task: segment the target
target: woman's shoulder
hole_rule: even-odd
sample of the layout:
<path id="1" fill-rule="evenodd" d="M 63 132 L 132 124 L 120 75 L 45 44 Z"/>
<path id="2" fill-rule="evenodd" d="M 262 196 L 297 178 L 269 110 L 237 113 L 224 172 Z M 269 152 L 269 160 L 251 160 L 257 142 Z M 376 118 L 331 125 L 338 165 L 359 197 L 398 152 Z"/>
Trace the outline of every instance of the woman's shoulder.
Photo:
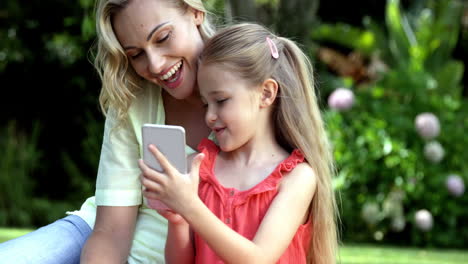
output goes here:
<path id="1" fill-rule="evenodd" d="M 161 96 L 161 88 L 157 86 L 153 85 L 146 85 L 134 95 L 128 113 L 129 117 L 129 121 L 133 123 L 164 123 L 164 107 Z"/>

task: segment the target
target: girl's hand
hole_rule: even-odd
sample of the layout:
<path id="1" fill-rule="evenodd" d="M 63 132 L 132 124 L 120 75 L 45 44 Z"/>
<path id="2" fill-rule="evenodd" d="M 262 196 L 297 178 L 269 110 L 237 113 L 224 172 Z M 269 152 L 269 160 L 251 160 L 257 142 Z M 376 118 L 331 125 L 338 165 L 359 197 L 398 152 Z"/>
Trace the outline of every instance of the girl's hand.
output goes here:
<path id="1" fill-rule="evenodd" d="M 150 168 L 140 159 L 139 162 L 140 169 L 142 170 L 142 183 L 145 188 L 143 195 L 148 199 L 156 199 L 160 200 L 177 213 L 183 214 L 189 208 L 191 203 L 198 198 L 199 167 L 204 157 L 204 154 L 199 154 L 193 159 L 190 174 L 182 174 L 175 169 L 166 158 L 153 144 L 149 146 L 150 151 L 159 162 L 163 170 L 163 172 L 156 171 Z"/>
<path id="2" fill-rule="evenodd" d="M 183 217 L 179 214 L 171 210 L 166 210 L 162 209 L 164 210 L 156 210 L 160 215 L 167 219 L 170 224 L 178 225 L 181 224 L 187 224 L 187 223 Z"/>

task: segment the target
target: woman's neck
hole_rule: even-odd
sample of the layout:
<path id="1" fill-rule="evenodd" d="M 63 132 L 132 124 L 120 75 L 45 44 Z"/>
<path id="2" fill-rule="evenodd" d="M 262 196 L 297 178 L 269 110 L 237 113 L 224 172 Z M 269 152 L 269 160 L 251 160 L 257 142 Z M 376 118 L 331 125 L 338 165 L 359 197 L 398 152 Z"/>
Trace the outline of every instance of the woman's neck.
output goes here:
<path id="1" fill-rule="evenodd" d="M 205 109 L 201 100 L 198 95 L 196 96 L 191 96 L 183 100 L 177 100 L 165 92 L 163 94 L 163 98 L 165 114 L 165 123 L 169 125 L 176 125 L 183 126 L 186 132 L 186 143 L 195 150 L 201 140 L 209 136 L 210 130 L 208 126 L 206 126 L 204 119 Z"/>
<path id="2" fill-rule="evenodd" d="M 178 107 L 185 108 L 194 109 L 203 108 L 203 103 L 198 93 L 194 92 L 193 94 L 188 97 L 184 99 L 176 99 L 169 94 L 164 90 L 163 89 L 162 94 L 165 105 L 174 105 Z"/>

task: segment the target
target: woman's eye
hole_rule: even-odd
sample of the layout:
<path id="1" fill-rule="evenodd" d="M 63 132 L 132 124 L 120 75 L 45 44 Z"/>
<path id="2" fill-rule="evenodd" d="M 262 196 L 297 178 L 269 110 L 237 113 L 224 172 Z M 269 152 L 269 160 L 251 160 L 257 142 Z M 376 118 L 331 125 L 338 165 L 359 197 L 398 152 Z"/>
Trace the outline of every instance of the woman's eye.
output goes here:
<path id="1" fill-rule="evenodd" d="M 162 38 L 158 40 L 157 41 L 158 45 L 160 43 L 162 43 L 168 39 L 171 34 L 171 32 L 168 33 Z"/>
<path id="2" fill-rule="evenodd" d="M 229 99 L 225 98 L 227 99 L 223 99 L 217 100 L 218 105 L 219 104 L 221 104 L 227 101 Z"/>

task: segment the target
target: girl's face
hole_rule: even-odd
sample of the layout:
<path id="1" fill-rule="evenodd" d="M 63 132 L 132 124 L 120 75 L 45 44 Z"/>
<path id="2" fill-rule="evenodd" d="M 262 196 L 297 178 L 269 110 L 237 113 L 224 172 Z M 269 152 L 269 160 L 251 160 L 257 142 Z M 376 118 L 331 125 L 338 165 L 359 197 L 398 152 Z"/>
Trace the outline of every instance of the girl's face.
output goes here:
<path id="1" fill-rule="evenodd" d="M 200 93 L 203 101 L 207 107 L 205 118 L 207 125 L 212 129 L 216 136 L 219 145 L 222 150 L 226 152 L 235 150 L 247 144 L 255 135 L 260 117 L 260 94 L 259 89 L 257 89 L 226 69 L 222 65 L 216 64 L 211 64 L 207 65 L 200 65 L 198 73 L 198 81 Z"/>
<path id="2" fill-rule="evenodd" d="M 112 22 L 115 33 L 131 65 L 137 74 L 149 81 L 162 86 L 170 95 L 177 99 L 184 99 L 191 95 L 196 84 L 197 58 L 203 46 L 203 42 L 198 27 L 203 21 L 203 13 L 191 8 L 185 12 L 174 7 L 166 1 L 160 0 L 132 0 L 128 5 L 115 15 Z"/>

